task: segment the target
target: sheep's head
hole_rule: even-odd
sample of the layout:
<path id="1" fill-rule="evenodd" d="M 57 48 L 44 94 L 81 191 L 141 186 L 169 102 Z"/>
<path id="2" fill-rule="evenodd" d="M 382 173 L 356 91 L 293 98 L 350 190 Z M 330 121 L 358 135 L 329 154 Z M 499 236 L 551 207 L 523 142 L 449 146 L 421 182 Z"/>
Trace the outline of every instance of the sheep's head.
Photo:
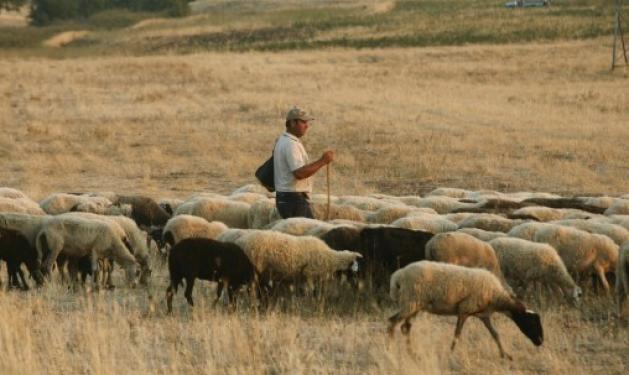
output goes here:
<path id="1" fill-rule="evenodd" d="M 578 305 L 580 302 L 582 294 L 582 290 L 580 287 L 576 286 L 575 286 L 572 291 L 571 298 L 572 302 L 576 305 Z"/>

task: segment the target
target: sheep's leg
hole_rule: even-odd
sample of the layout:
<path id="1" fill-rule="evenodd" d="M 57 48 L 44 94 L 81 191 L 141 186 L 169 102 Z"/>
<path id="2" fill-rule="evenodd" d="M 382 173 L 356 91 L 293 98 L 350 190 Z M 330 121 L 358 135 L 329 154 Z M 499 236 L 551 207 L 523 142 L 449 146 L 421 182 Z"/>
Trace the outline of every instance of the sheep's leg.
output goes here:
<path id="1" fill-rule="evenodd" d="M 186 285 L 185 296 L 190 306 L 194 306 L 194 305 L 192 297 L 192 291 L 194 286 L 195 278 L 193 277 L 189 277 L 191 278 L 186 278 Z"/>
<path id="2" fill-rule="evenodd" d="M 21 280 L 22 284 L 22 290 L 27 291 L 29 290 L 29 287 L 25 277 L 23 271 L 19 265 L 17 267 L 17 273 L 19 276 Z"/>
<path id="3" fill-rule="evenodd" d="M 167 289 L 166 292 L 166 298 L 168 313 L 172 313 L 172 302 L 174 294 L 173 287 L 172 283 Z"/>
<path id="4" fill-rule="evenodd" d="M 91 252 L 93 253 L 90 256 L 92 275 L 93 285 L 96 290 L 100 290 L 100 283 L 99 281 L 101 270 L 100 270 L 98 258 L 95 252 Z"/>
<path id="5" fill-rule="evenodd" d="M 394 336 L 395 329 L 397 325 L 402 319 L 400 312 L 398 310 L 398 312 L 388 318 L 389 324 L 387 331 L 390 338 Z"/>
<path id="6" fill-rule="evenodd" d="M 454 338 L 451 345 L 451 351 L 453 351 L 462 331 L 464 324 L 466 320 L 469 316 L 467 315 L 460 315 L 457 317 L 457 321 L 455 331 Z"/>
<path id="7" fill-rule="evenodd" d="M 596 272 L 603 285 L 607 294 L 610 290 L 609 282 L 608 284 L 603 268 L 598 265 L 596 267 L 595 265 Z"/>
<path id="8" fill-rule="evenodd" d="M 9 277 L 8 287 L 10 289 L 14 287 L 20 287 L 19 282 L 17 275 L 17 267 L 11 262 L 7 262 L 7 270 Z"/>
<path id="9" fill-rule="evenodd" d="M 510 360 L 514 360 L 513 359 L 509 354 L 505 352 L 503 347 L 500 341 L 498 333 L 493 326 L 491 322 L 490 317 L 480 317 L 481 320 L 492 336 L 498 347 L 502 358 L 506 357 Z"/>
<path id="10" fill-rule="evenodd" d="M 213 308 L 215 308 L 217 303 L 219 301 L 223 291 L 223 284 L 222 280 L 219 280 L 217 287 L 216 299 L 214 300 L 213 304 Z"/>

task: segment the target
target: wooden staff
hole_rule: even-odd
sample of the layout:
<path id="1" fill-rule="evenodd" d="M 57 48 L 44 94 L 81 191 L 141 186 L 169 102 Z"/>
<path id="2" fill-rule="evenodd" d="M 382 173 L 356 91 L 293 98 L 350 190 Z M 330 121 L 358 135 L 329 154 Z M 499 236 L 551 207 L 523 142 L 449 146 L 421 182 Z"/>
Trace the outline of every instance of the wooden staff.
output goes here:
<path id="1" fill-rule="evenodd" d="M 331 205 L 330 196 L 330 165 L 329 162 L 326 166 L 326 172 L 327 192 L 327 200 L 326 217 L 326 221 L 329 221 L 330 217 L 330 209 Z"/>

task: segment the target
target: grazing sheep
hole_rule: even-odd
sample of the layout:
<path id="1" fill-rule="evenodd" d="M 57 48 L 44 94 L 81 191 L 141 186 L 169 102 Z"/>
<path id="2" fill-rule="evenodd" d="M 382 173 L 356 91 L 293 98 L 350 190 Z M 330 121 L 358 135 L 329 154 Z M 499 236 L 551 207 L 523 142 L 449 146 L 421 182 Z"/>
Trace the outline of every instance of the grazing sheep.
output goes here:
<path id="1" fill-rule="evenodd" d="M 537 346 L 543 344 L 543 330 L 539 315 L 529 310 L 506 289 L 501 284 L 494 274 L 482 269 L 473 269 L 447 264 L 424 261 L 411 264 L 397 271 L 390 278 L 390 297 L 397 303 L 399 311 L 390 317 L 388 332 L 392 336 L 398 323 L 404 319 L 401 329 L 402 334 L 409 335 L 411 327 L 411 319 L 421 311 L 442 315 L 457 315 L 457 323 L 451 350 L 454 349 L 466 319 L 471 316 L 479 318 L 491 334 L 498 347 L 501 357 L 513 358 L 503 349 L 498 333 L 491 323 L 491 315 L 495 312 L 501 312 L 511 319 L 525 335 Z"/>
<path id="2" fill-rule="evenodd" d="M 479 213 L 499 213 L 503 214 L 509 213 L 513 210 L 523 207 L 522 203 L 510 199 L 498 198 L 489 198 L 476 203 L 474 207 L 470 207 L 461 209 L 462 212 Z M 453 213 L 460 211 L 458 210 L 454 210 Z"/>
<path id="3" fill-rule="evenodd" d="M 133 284 L 135 280 L 136 266 L 136 260 L 131 251 L 124 231 L 119 225 L 112 222 L 104 222 L 77 217 L 59 216 L 52 217 L 45 221 L 40 232 L 37 236 L 36 242 L 37 250 L 46 255 L 42 268 L 50 275 L 53 264 L 58 256 L 62 251 L 68 256 L 79 258 L 90 256 L 94 273 L 93 279 L 98 281 L 99 273 L 97 262 L 102 258 L 111 257 L 125 269 L 128 281 Z"/>
<path id="4" fill-rule="evenodd" d="M 558 209 L 541 206 L 528 206 L 514 211 L 508 215 L 509 218 L 514 219 L 534 220 L 542 222 L 547 222 L 565 219 L 588 219 L 595 216 L 591 213 L 575 209 Z"/>
<path id="5" fill-rule="evenodd" d="M 483 268 L 493 273 L 502 280 L 504 279 L 501 271 L 499 262 L 493 249 L 489 244 L 465 233 L 456 232 L 436 234 L 425 246 L 425 259 L 435 261 L 459 265 L 474 268 Z"/>
<path id="6" fill-rule="evenodd" d="M 335 203 L 341 205 L 351 206 L 357 208 L 361 210 L 374 211 L 384 207 L 392 205 L 386 201 L 372 197 L 356 196 L 342 196 L 338 197 Z"/>
<path id="7" fill-rule="evenodd" d="M 597 207 L 603 210 L 605 210 L 612 206 L 619 198 L 617 198 L 606 196 L 601 196 L 597 197 L 578 197 L 574 198 L 585 204 L 584 205 Z"/>
<path id="8" fill-rule="evenodd" d="M 575 303 L 579 302 L 582 292 L 569 274 L 562 260 L 554 248 L 547 244 L 537 243 L 513 237 L 500 237 L 489 242 L 498 257 L 503 275 L 510 285 L 517 285 L 523 287 L 533 282 L 554 285 L 560 288 L 566 296 L 570 296 Z"/>
<path id="9" fill-rule="evenodd" d="M 597 219 L 597 221 L 607 222 L 621 226 L 628 230 L 629 230 L 629 215 L 612 215 L 606 217 L 602 219 Z"/>
<path id="10" fill-rule="evenodd" d="M 608 216 L 613 215 L 628 215 L 629 213 L 629 199 L 618 199 L 608 208 L 604 211 L 604 215 Z"/>
<path id="11" fill-rule="evenodd" d="M 112 202 L 107 198 L 100 196 L 87 196 L 64 193 L 54 193 L 49 196 L 40 202 L 41 207 L 48 215 L 55 215 L 72 211 L 73 209 L 77 212 L 79 208 L 85 208 L 90 210 L 89 212 L 103 214 L 106 208 L 112 205 Z"/>
<path id="12" fill-rule="evenodd" d="M 564 220 L 553 222 L 551 223 L 555 224 L 573 227 L 591 233 L 604 235 L 612 239 L 616 244 L 620 245 L 629 240 L 629 230 L 628 230 L 621 226 L 609 223 L 605 223 L 593 220 L 575 219 L 570 220 Z"/>
<path id="13" fill-rule="evenodd" d="M 528 206 L 543 206 L 555 209 L 585 211 L 591 214 L 602 214 L 605 209 L 598 206 L 585 203 L 583 199 L 577 198 L 555 197 L 556 198 L 540 197 L 533 197 L 523 200 L 521 203 Z"/>
<path id="14" fill-rule="evenodd" d="M 421 208 L 402 205 L 392 205 L 383 207 L 374 212 L 367 214 L 366 219 L 367 223 L 376 223 L 389 224 L 401 218 L 408 216 L 432 214 L 436 214 L 436 211 L 429 208 Z"/>
<path id="15" fill-rule="evenodd" d="M 552 225 L 552 224 L 534 221 L 532 222 L 526 222 L 516 226 L 511 229 L 507 234 L 508 236 L 515 237 L 527 240 L 532 241 L 536 232 L 540 229 Z"/>
<path id="16" fill-rule="evenodd" d="M 255 278 L 255 270 L 253 265 L 240 247 L 232 243 L 226 243 L 206 238 L 188 238 L 180 241 L 171 249 L 168 259 L 168 266 L 170 277 L 170 284 L 166 292 L 168 312 L 172 312 L 172 299 L 183 279 L 186 280 L 185 296 L 190 306 L 194 305 L 192 295 L 195 279 L 200 279 L 219 282 L 215 304 L 220 297 L 222 291 L 226 286 L 228 299 L 230 295 L 236 298 L 236 293 L 241 286 L 251 284 Z"/>
<path id="17" fill-rule="evenodd" d="M 488 242 L 494 239 L 507 236 L 507 234 L 500 232 L 487 231 L 482 229 L 474 228 L 462 228 L 457 230 L 457 232 L 465 233 L 470 235 L 482 241 Z"/>
<path id="18" fill-rule="evenodd" d="M 301 217 L 294 217 L 292 218 L 284 219 L 276 222 L 271 226 L 271 230 L 288 234 L 296 236 L 301 236 L 306 235 L 307 232 L 316 228 L 324 228 L 330 229 L 334 227 L 333 225 L 319 220 Z"/>
<path id="19" fill-rule="evenodd" d="M 513 227 L 522 223 L 522 221 L 508 219 L 499 215 L 487 213 L 477 213 L 463 220 L 458 224 L 458 228 L 476 228 L 496 232 L 507 232 L 513 228 Z"/>
<path id="20" fill-rule="evenodd" d="M 187 214 L 201 217 L 205 219 L 209 222 L 214 221 L 218 221 L 222 222 L 231 228 L 237 228 L 244 229 L 248 228 L 248 214 L 250 209 L 250 205 L 242 202 L 231 201 L 226 199 L 212 198 L 199 198 L 182 203 L 175 211 L 175 215 Z"/>
<path id="21" fill-rule="evenodd" d="M 328 280 L 337 273 L 345 273 L 350 275 L 358 270 L 357 260 L 361 257 L 360 253 L 345 250 L 339 251 L 332 250 L 321 240 L 311 236 L 297 237 L 273 231 L 256 231 L 243 235 L 234 242 L 241 246 L 253 264 L 261 279 L 262 285 L 267 285 L 269 280 L 280 282 L 284 280 L 292 281 L 305 279 L 310 286 L 315 282 Z"/>
<path id="22" fill-rule="evenodd" d="M 169 220 L 163 230 L 163 240 L 172 247 L 182 240 L 188 238 L 203 238 L 214 239 L 229 228 L 221 222 L 217 221 L 209 222 L 201 217 L 183 214 L 175 216 Z"/>
<path id="23" fill-rule="evenodd" d="M 123 230 L 130 246 L 129 249 L 139 264 L 141 273 L 140 278 L 140 284 L 147 285 L 151 272 L 149 256 L 150 241 L 151 239 L 145 232 L 141 231 L 134 220 L 124 216 L 107 216 L 81 212 L 72 212 L 56 216 L 59 217 L 70 217 L 83 218 L 87 220 L 94 220 L 109 223 L 115 223 Z M 111 286 L 110 274 L 107 274 L 108 285 Z M 110 268 L 113 270 L 113 264 Z"/>
<path id="24" fill-rule="evenodd" d="M 403 217 L 391 223 L 392 226 L 396 227 L 423 231 L 433 233 L 438 233 L 454 231 L 458 229 L 457 224 L 450 221 L 439 215 L 435 215 L 427 214 L 427 215 Z"/>
<path id="25" fill-rule="evenodd" d="M 234 190 L 231 194 L 246 193 L 255 193 L 264 195 L 268 197 L 269 196 L 269 192 L 262 186 L 258 184 L 247 184 Z"/>
<path id="26" fill-rule="evenodd" d="M 615 284 L 619 314 L 622 319 L 624 316 L 624 304 L 628 294 L 629 294 L 629 242 L 627 242 L 620 248 L 619 260 L 617 265 L 616 274 L 616 286 Z"/>
<path id="27" fill-rule="evenodd" d="M 609 291 L 609 285 L 604 273 L 615 271 L 618 260 L 618 246 L 609 238 L 603 235 L 593 234 L 574 228 L 557 225 L 551 225 L 538 229 L 532 239 L 536 242 L 542 242 L 547 243 L 555 248 L 569 271 L 575 275 L 584 274 L 597 274 L 606 291 Z"/>
<path id="28" fill-rule="evenodd" d="M 267 227 L 271 223 L 278 220 L 282 219 L 277 210 L 274 198 L 266 201 L 258 201 L 252 204 L 247 214 L 247 227 L 251 229 L 261 229 Z"/>
<path id="29" fill-rule="evenodd" d="M 475 204 L 462 202 L 457 199 L 445 196 L 439 196 L 435 195 L 425 197 L 415 206 L 420 207 L 426 207 L 434 209 L 438 214 L 446 214 L 452 212 L 456 210 L 461 210 L 467 208 L 473 208 Z"/>
<path id="30" fill-rule="evenodd" d="M 0 187 L 0 197 L 11 198 L 11 199 L 28 198 L 24 193 L 19 190 L 13 188 L 5 187 Z"/>
<path id="31" fill-rule="evenodd" d="M 22 234 L 14 230 L 0 228 L 0 260 L 4 260 L 7 264 L 7 269 L 9 277 L 9 287 L 15 286 L 20 287 L 24 290 L 28 290 L 29 286 L 20 267 L 23 262 L 25 265 L 39 286 L 43 283 L 43 276 L 40 271 L 42 258 L 41 253 L 37 252 L 36 248 L 32 246 Z M 21 280 L 22 285 L 19 284 L 18 275 Z"/>
<path id="32" fill-rule="evenodd" d="M 45 215 L 45 212 L 33 201 L 28 198 L 12 198 L 0 197 L 0 212 L 11 213 L 23 213 L 33 215 Z"/>
<path id="33" fill-rule="evenodd" d="M 467 218 L 472 216 L 476 214 L 475 213 L 469 212 L 461 212 L 457 213 L 451 213 L 443 215 L 444 218 L 458 225 L 458 223 L 459 223 Z"/>
<path id="34" fill-rule="evenodd" d="M 217 241 L 225 242 L 229 242 L 233 243 L 242 236 L 249 233 L 262 231 L 255 229 L 245 229 L 229 228 L 216 237 Z"/>
<path id="35" fill-rule="evenodd" d="M 425 259 L 425 246 L 433 236 L 433 233 L 394 227 L 365 227 L 360 232 L 360 240 L 359 251 L 363 256 L 363 261 L 364 265 L 363 270 L 364 274 L 371 277 L 376 287 L 386 280 L 392 272 L 413 262 Z"/>
<path id="36" fill-rule="evenodd" d="M 158 226 L 163 227 L 170 218 L 172 216 L 156 203 L 156 201 L 149 197 L 141 196 L 124 196 L 119 196 L 118 203 L 121 205 L 126 204 L 131 205 L 131 213 L 130 217 L 136 222 L 138 226 L 146 228 L 153 226 Z"/>
<path id="37" fill-rule="evenodd" d="M 338 250 L 348 250 L 360 252 L 360 234 L 361 230 L 359 228 L 348 226 L 339 226 L 328 231 L 320 237 L 331 249 Z"/>

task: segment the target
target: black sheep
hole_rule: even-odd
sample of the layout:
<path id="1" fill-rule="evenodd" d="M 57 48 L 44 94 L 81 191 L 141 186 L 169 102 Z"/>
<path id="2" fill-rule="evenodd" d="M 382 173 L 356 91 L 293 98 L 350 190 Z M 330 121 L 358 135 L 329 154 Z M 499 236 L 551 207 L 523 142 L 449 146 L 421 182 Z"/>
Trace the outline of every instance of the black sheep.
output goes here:
<path id="1" fill-rule="evenodd" d="M 235 298 L 235 293 L 241 286 L 252 283 L 256 278 L 255 268 L 241 248 L 233 243 L 227 243 L 205 238 L 187 238 L 178 243 L 169 251 L 168 264 L 171 281 L 166 293 L 168 311 L 172 313 L 172 299 L 183 279 L 186 280 L 185 296 L 189 304 L 193 307 L 192 291 L 196 278 L 218 282 L 217 297 L 214 303 L 218 301 L 225 285 L 228 289 L 228 299 L 230 294 Z"/>
<path id="2" fill-rule="evenodd" d="M 36 281 L 38 285 L 42 284 L 44 279 L 40 269 L 41 268 L 42 256 L 35 247 L 30 245 L 28 241 L 23 235 L 16 231 L 3 228 L 0 228 L 0 259 L 5 260 L 7 264 L 7 268 L 9 277 L 9 287 L 15 286 L 20 287 L 24 290 L 28 290 L 29 286 L 20 267 L 23 262 L 31 274 Z M 18 274 L 23 284 L 19 285 Z"/>
<path id="3" fill-rule="evenodd" d="M 154 200 L 152 198 L 141 196 L 119 196 L 118 204 L 130 204 L 132 208 L 131 218 L 138 224 L 136 225 L 146 228 L 153 226 L 163 227 L 171 216 Z"/>
<path id="4" fill-rule="evenodd" d="M 372 277 L 377 286 L 387 282 L 391 274 L 396 270 L 407 265 L 412 262 L 424 260 L 425 245 L 434 235 L 432 233 L 402 228 L 390 227 L 376 227 L 372 228 L 364 228 L 360 233 L 360 245 L 358 251 L 363 255 L 362 259 L 364 263 L 363 270 L 367 275 Z"/>

